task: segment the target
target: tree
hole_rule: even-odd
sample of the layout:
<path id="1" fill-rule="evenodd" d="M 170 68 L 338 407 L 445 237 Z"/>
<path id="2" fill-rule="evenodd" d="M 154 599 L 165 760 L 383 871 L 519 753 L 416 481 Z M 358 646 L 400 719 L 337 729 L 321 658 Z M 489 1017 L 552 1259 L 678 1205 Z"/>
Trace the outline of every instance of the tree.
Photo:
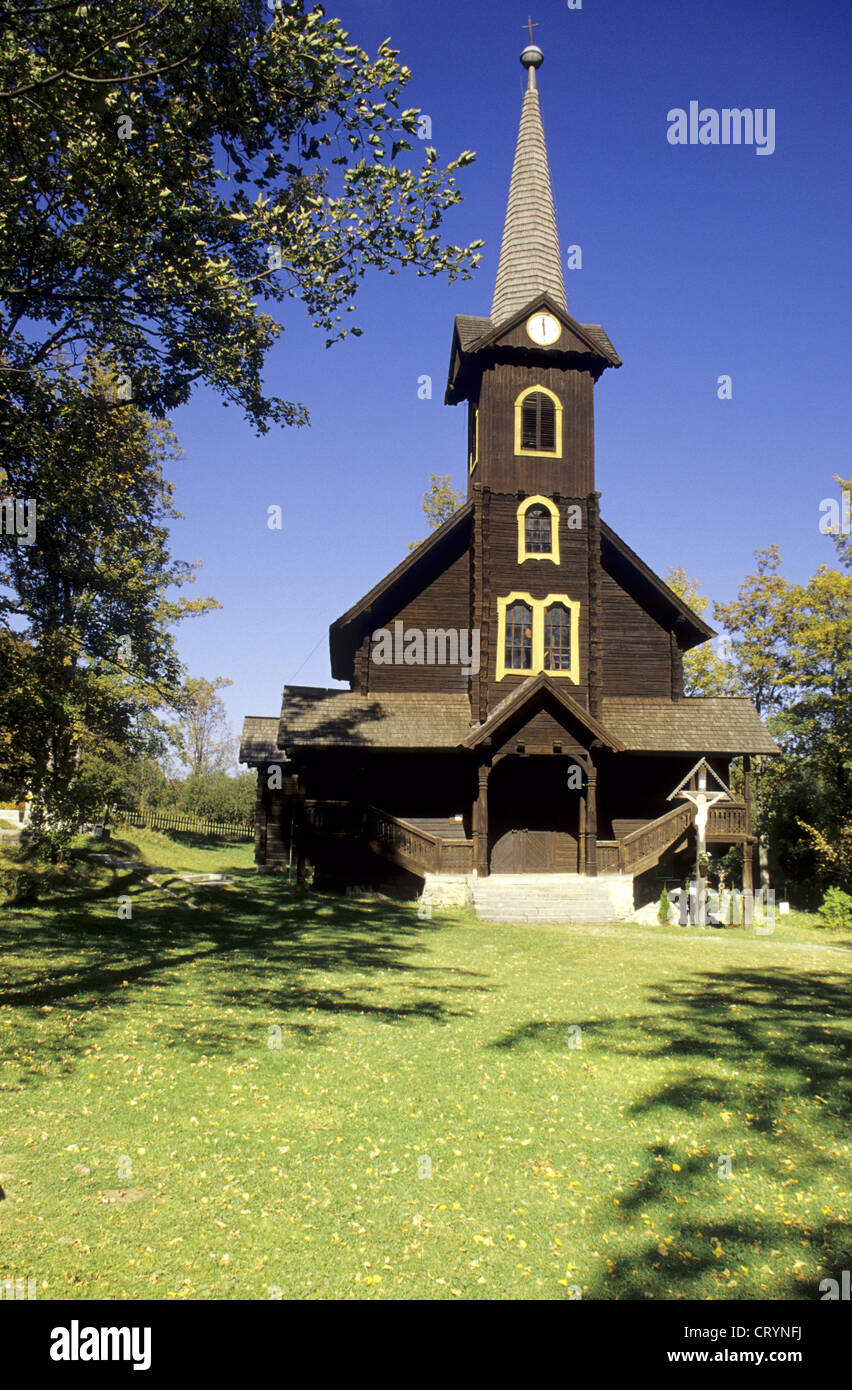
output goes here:
<path id="1" fill-rule="evenodd" d="M 13 478 L 0 478 L 0 496 L 8 486 L 17 498 L 35 499 L 33 544 L 3 529 L 0 544 L 0 780 L 27 783 L 50 823 L 74 815 L 82 761 L 110 743 L 130 747 L 138 738 L 140 721 L 174 699 L 181 673 L 171 630 L 176 622 L 219 605 L 212 599 L 173 597 L 171 591 L 193 580 L 195 567 L 170 559 L 167 521 L 180 515 L 173 506 L 173 488 L 163 477 L 163 464 L 177 455 L 170 428 L 139 409 L 113 411 L 116 382 L 99 364 L 87 359 L 78 377 L 61 361 L 57 367 L 48 412 L 11 416 L 6 423 L 5 448 L 13 464 Z M 23 401 L 40 389 L 28 375 L 20 387 Z"/>
<path id="2" fill-rule="evenodd" d="M 233 684 L 229 679 L 218 677 L 211 681 L 204 678 L 191 678 L 186 680 L 179 695 L 180 718 L 172 737 L 182 763 L 188 768 L 191 777 L 200 778 L 207 775 L 226 772 L 234 765 L 235 741 L 227 724 L 225 706 L 217 692 Z"/>
<path id="3" fill-rule="evenodd" d="M 719 656 L 711 643 L 707 642 L 683 655 L 684 694 L 688 696 L 705 697 L 728 697 L 737 693 L 737 673 L 730 661 Z M 703 615 L 709 607 L 710 600 L 700 592 L 698 582 L 686 574 L 683 568 L 672 568 L 666 577 L 666 583 L 696 614 Z"/>
<path id="4" fill-rule="evenodd" d="M 199 379 L 242 408 L 257 430 L 307 421 L 303 406 L 265 394 L 263 361 L 283 326 L 259 305 L 298 301 L 331 343 L 359 329 L 342 326 L 366 271 L 413 267 L 418 275 L 467 276 L 479 258 L 475 248 L 444 244 L 439 233 L 443 216 L 460 198 L 454 174 L 474 159 L 468 150 L 442 168 L 431 145 L 418 169 L 405 160 L 421 114 L 399 100 L 412 74 L 385 40 L 372 60 L 320 6 L 306 12 L 302 0 L 202 0 L 111 0 L 110 4 L 33 0 L 0 8 L 0 138 L 5 194 L 0 214 L 0 375 L 6 412 L 49 408 L 35 400 L 37 387 L 49 397 L 59 351 L 78 364 L 83 353 L 113 368 L 122 386 L 113 408 L 133 402 L 160 416 L 187 400 Z"/>
<path id="5" fill-rule="evenodd" d="M 834 538 L 835 547 L 839 557 L 846 568 L 852 569 L 852 534 L 843 530 L 844 520 L 852 514 L 852 478 L 844 478 L 839 475 L 834 475 L 834 481 L 840 487 L 841 496 L 846 502 L 845 506 L 841 505 L 841 521 L 840 526 Z"/>
<path id="6" fill-rule="evenodd" d="M 762 716 L 772 715 L 782 708 L 788 696 L 783 660 L 786 649 L 791 600 L 789 584 L 780 573 L 781 557 L 776 545 L 754 552 L 757 564 L 755 574 L 747 576 L 739 588 L 737 598 L 728 604 L 714 604 L 714 616 L 729 636 L 731 657 L 736 669 L 740 691 L 749 698 Z"/>
<path id="7" fill-rule="evenodd" d="M 430 484 L 423 496 L 422 508 L 426 516 L 430 531 L 434 531 L 440 526 L 464 504 L 464 496 L 453 489 L 451 475 L 436 475 L 430 472 Z M 409 544 L 409 550 L 414 549 L 423 542 L 419 541 Z"/>
<path id="8" fill-rule="evenodd" d="M 852 886 L 849 849 L 852 844 L 852 575 L 821 565 L 807 585 L 793 586 L 790 597 L 787 648 L 783 673 L 789 692 L 789 703 L 774 723 L 793 768 L 792 784 L 801 791 L 797 799 L 786 789 L 778 804 L 795 814 L 795 828 L 804 831 L 806 845 L 815 862 L 814 881 L 819 886 Z"/>

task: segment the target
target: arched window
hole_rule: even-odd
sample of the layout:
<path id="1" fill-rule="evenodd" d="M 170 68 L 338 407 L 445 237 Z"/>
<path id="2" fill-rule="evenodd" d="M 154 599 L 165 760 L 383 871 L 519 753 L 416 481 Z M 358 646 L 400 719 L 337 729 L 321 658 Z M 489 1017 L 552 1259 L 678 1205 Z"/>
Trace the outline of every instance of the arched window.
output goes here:
<path id="1" fill-rule="evenodd" d="M 552 593 L 540 599 L 526 592 L 516 592 L 497 598 L 498 629 L 496 675 L 498 681 L 509 675 L 528 674 L 543 672 L 572 681 L 575 685 L 580 683 L 579 623 L 581 603 L 564 594 Z"/>
<path id="2" fill-rule="evenodd" d="M 532 387 L 520 394 L 515 403 L 515 454 L 541 454 L 551 457 L 562 458 L 562 405 L 558 398 L 546 387 Z"/>
<path id="3" fill-rule="evenodd" d="M 505 618 L 505 650 L 504 661 L 505 669 L 513 671 L 532 669 L 533 614 L 531 607 L 521 602 L 516 602 L 507 608 Z"/>
<path id="4" fill-rule="evenodd" d="M 527 509 L 525 516 L 525 547 L 527 554 L 544 554 L 549 555 L 552 551 L 552 518 L 546 508 L 539 503 Z"/>
<path id="5" fill-rule="evenodd" d="M 548 560 L 559 566 L 560 560 L 559 533 L 559 510 L 553 501 L 547 497 L 536 495 L 525 499 L 518 507 L 518 562 L 522 563 L 529 559 Z"/>
<path id="6" fill-rule="evenodd" d="M 551 605 L 544 610 L 544 669 L 548 671 L 570 671 L 572 667 L 571 615 L 565 604 L 558 602 Z"/>
<path id="7" fill-rule="evenodd" d="M 535 392 L 525 398 L 522 407 L 522 448 L 541 452 L 552 452 L 555 447 L 556 413 L 553 400 L 541 392 Z"/>

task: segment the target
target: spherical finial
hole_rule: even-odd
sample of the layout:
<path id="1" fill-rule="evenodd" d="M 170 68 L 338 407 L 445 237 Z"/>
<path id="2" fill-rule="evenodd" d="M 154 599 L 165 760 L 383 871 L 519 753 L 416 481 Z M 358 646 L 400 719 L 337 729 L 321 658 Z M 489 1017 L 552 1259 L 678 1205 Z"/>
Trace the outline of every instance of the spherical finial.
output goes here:
<path id="1" fill-rule="evenodd" d="M 522 53 L 520 60 L 523 66 L 528 69 L 533 68 L 538 69 L 542 64 L 544 60 L 544 55 L 541 49 L 535 44 L 529 44 Z"/>

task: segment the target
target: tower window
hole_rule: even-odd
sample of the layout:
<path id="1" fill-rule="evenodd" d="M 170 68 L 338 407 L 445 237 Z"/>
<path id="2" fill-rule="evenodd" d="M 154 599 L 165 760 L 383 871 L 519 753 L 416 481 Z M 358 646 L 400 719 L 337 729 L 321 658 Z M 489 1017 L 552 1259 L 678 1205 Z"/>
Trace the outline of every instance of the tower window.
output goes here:
<path id="1" fill-rule="evenodd" d="M 531 608 L 525 604 L 517 602 L 506 610 L 505 623 L 505 653 L 504 662 L 506 670 L 532 670 L 532 660 L 533 614 Z"/>
<path id="2" fill-rule="evenodd" d="M 527 510 L 525 518 L 525 547 L 528 554 L 543 554 L 550 555 L 552 551 L 552 520 L 549 512 L 542 505 L 538 504 Z"/>
<path id="3" fill-rule="evenodd" d="M 560 565 L 559 526 L 559 510 L 551 499 L 542 495 L 535 495 L 522 501 L 517 509 L 518 533 L 518 564 L 531 559 L 548 561 Z"/>
<path id="4" fill-rule="evenodd" d="M 522 448 L 541 452 L 554 452 L 556 437 L 556 412 L 553 400 L 541 392 L 535 392 L 525 398 L 522 407 Z"/>
<path id="5" fill-rule="evenodd" d="M 521 393 L 515 403 L 515 454 L 538 454 L 558 458 L 562 458 L 562 404 L 549 389 L 542 387 L 533 387 Z"/>
<path id="6" fill-rule="evenodd" d="M 570 671 L 572 653 L 571 630 L 571 615 L 567 607 L 562 603 L 555 603 L 546 608 L 544 615 L 544 669 L 550 671 Z"/>

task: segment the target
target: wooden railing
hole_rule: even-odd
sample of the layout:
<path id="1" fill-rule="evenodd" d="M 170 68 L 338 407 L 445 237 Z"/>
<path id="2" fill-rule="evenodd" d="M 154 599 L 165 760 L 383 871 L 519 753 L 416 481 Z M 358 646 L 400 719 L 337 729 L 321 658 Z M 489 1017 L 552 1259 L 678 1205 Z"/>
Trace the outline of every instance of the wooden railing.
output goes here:
<path id="1" fill-rule="evenodd" d="M 469 839 L 444 839 L 424 829 L 372 806 L 364 806 L 354 802 L 306 801 L 305 806 L 306 821 L 311 831 L 323 837 L 339 837 L 366 842 L 373 852 L 417 874 L 434 873 L 469 874 L 473 868 L 473 841 Z M 664 852 L 692 828 L 694 808 L 685 802 L 619 840 L 597 842 L 597 866 L 600 873 L 619 872 L 636 876 L 654 865 Z M 747 813 L 744 804 L 725 803 L 711 808 L 708 816 L 707 839 L 718 842 L 743 840 L 747 838 Z"/>
<path id="2" fill-rule="evenodd" d="M 343 838 L 365 842 L 373 852 L 392 862 L 421 875 L 427 872 L 470 874 L 473 867 L 473 841 L 468 839 L 445 839 L 370 805 L 364 806 L 354 802 L 309 801 L 305 802 L 305 818 L 310 831 L 325 838 Z"/>
<path id="3" fill-rule="evenodd" d="M 738 803 L 722 802 L 709 809 L 706 839 L 711 840 L 722 841 L 729 840 L 740 841 L 749 838 L 747 810 L 746 805 Z"/>
<path id="4" fill-rule="evenodd" d="M 473 841 L 459 839 L 445 840 L 402 819 L 368 805 L 365 809 L 367 839 L 372 849 L 386 858 L 418 873 L 429 872 L 470 873 L 473 866 Z"/>
<path id="5" fill-rule="evenodd" d="M 241 817 L 225 820 L 219 820 L 188 816 L 178 813 L 151 811 L 141 812 L 123 809 L 115 812 L 115 821 L 135 827 L 194 834 L 205 837 L 245 840 L 253 840 L 255 836 L 254 822 Z"/>
<path id="6" fill-rule="evenodd" d="M 673 808 L 667 813 L 625 837 L 621 842 L 621 871 L 635 875 L 652 865 L 669 846 L 691 827 L 693 819 L 693 809 L 689 804 Z"/>
<path id="7" fill-rule="evenodd" d="M 597 840 L 597 865 L 598 873 L 619 873 L 620 864 L 619 841 L 605 841 Z"/>

